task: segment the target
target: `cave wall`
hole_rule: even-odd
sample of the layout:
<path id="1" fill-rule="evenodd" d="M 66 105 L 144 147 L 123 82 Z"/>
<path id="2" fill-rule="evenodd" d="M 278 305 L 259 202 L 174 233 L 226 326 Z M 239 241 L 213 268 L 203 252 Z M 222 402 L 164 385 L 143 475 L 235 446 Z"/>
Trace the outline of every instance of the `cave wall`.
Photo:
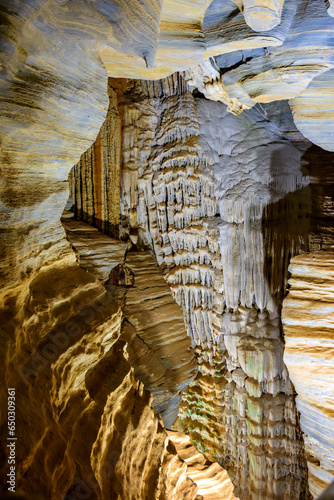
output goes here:
<path id="1" fill-rule="evenodd" d="M 162 426 L 123 353 L 121 315 L 118 300 L 79 266 L 59 220 L 68 196 L 67 174 L 98 136 L 89 157 L 79 160 L 86 173 L 75 176 L 77 215 L 111 235 L 131 242 L 133 248 L 153 253 L 184 315 L 186 328 L 198 355 L 201 374 L 193 385 L 210 399 L 206 406 L 211 422 L 217 420 L 218 440 L 199 436 L 197 421 L 192 430 L 194 440 L 208 455 L 229 467 L 241 494 L 280 495 L 284 480 L 289 484 L 288 495 L 307 495 L 306 465 L 292 388 L 282 360 L 283 342 L 279 316 L 290 256 L 322 247 L 331 243 L 332 196 L 325 177 L 314 180 L 300 173 L 300 153 L 255 108 L 236 122 L 222 105 L 195 99 L 179 76 L 157 83 L 115 82 L 110 85 L 110 110 L 104 130 L 97 136 L 108 109 L 107 76 L 156 79 L 176 71 L 190 70 L 184 77 L 212 100 L 222 101 L 235 113 L 275 99 L 289 99 L 297 127 L 315 143 L 332 150 L 332 134 L 332 6 L 321 1 L 276 2 L 266 22 L 267 1 L 256 8 L 249 2 L 193 2 L 156 1 L 126 2 L 37 0 L 8 2 L 3 0 L 1 38 L 1 330 L 2 389 L 1 394 L 1 437 L 6 436 L 6 387 L 16 385 L 18 397 L 18 433 L 23 446 L 18 452 L 18 478 L 23 489 L 34 496 L 59 498 L 67 492 L 75 497 L 87 477 L 91 479 L 91 494 L 99 497 L 124 496 L 124 489 L 136 484 L 133 495 L 153 497 L 163 491 L 170 498 L 197 494 Z M 159 469 L 149 457 L 144 473 L 130 467 L 130 449 L 117 450 L 118 444 L 134 432 L 117 419 L 116 403 L 128 400 L 135 410 L 134 427 L 151 421 L 148 449 L 162 457 Z M 192 403 L 182 406 L 178 426 L 184 428 L 189 407 L 192 416 L 205 414 L 196 396 L 184 394 Z M 318 491 L 329 479 L 316 457 L 312 491 Z M 87 421 L 92 422 L 88 449 L 81 450 Z M 107 381 L 102 395 L 94 392 L 95 376 Z M 107 363 L 122 364 L 115 383 Z M 221 422 L 226 421 L 234 430 L 221 439 Z M 53 335 L 72 321 L 80 328 Z M 212 383 L 217 387 L 216 366 L 222 388 L 213 399 Z M 115 426 L 106 421 L 104 410 L 115 417 Z M 115 451 L 125 469 L 114 467 Z M 237 281 L 230 279 L 234 269 L 242 270 Z M 6 448 L 2 439 L 2 464 L 5 468 Z M 175 476 L 165 476 L 171 460 Z M 307 441 L 308 458 L 317 456 Z M 111 475 L 102 471 L 111 459 Z M 109 187 L 120 180 L 120 190 Z M 99 299 L 107 296 L 107 305 Z"/>
<path id="2" fill-rule="evenodd" d="M 333 329 L 333 246 L 331 249 L 313 252 L 301 255 L 292 259 L 289 268 L 291 275 L 289 281 L 290 286 L 289 293 L 284 302 L 283 315 L 284 332 L 286 341 L 285 354 L 285 360 L 298 395 L 297 400 L 297 407 L 301 415 L 301 426 L 303 430 L 308 463 L 310 491 L 316 499 L 325 487 L 333 481 L 334 472 L 333 451 Z"/>
<path id="3" fill-rule="evenodd" d="M 91 226 L 69 217 L 71 213 L 64 213 L 62 220 L 65 228 L 67 237 L 78 256 L 80 266 L 100 280 L 105 286 L 121 309 L 123 317 L 121 333 L 121 340 L 125 341 L 129 364 L 134 368 L 135 376 L 153 396 L 152 406 L 161 416 L 166 427 L 170 428 L 177 416 L 181 394 L 193 379 L 198 371 L 190 340 L 186 334 L 181 308 L 173 301 L 170 289 L 153 257 L 148 251 L 140 252 L 131 250 L 128 243 L 104 235 Z"/>
<path id="4" fill-rule="evenodd" d="M 66 266 L 61 262 L 40 273 L 26 286 L 30 289 L 21 297 L 21 306 L 12 302 L 6 315 L 2 312 L 2 326 L 7 336 L 8 350 L 2 360 L 3 387 L 15 387 L 16 395 L 16 465 L 17 489 L 31 498 L 92 498 L 195 498 L 197 489 L 185 473 L 186 467 L 170 444 L 160 416 L 152 410 L 150 404 L 151 396 L 135 378 L 131 366 L 124 355 L 125 341 L 121 339 L 122 312 L 112 295 L 91 275 L 74 263 Z M 6 450 L 7 420 L 3 419 L 1 434 L 2 450 Z M 7 461 L 2 461 L 1 488 L 6 488 Z M 8 336 L 18 330 L 17 336 Z"/>
<path id="5" fill-rule="evenodd" d="M 165 498 L 196 498 L 197 486 L 186 475 L 186 465 L 180 460 L 163 427 L 162 419 L 152 410 L 149 395 L 134 377 L 132 368 L 123 355 L 125 342 L 120 340 L 122 314 L 117 302 L 100 283 L 78 265 L 60 220 L 68 195 L 67 175 L 71 167 L 96 138 L 108 107 L 107 74 L 100 57 L 101 44 L 131 52 L 141 45 L 143 66 L 154 57 L 160 6 L 158 2 L 128 5 L 80 2 L 19 2 L 1 3 L 4 22 L 1 33 L 1 111 L 1 213 L 1 366 L 1 490 L 7 490 L 7 387 L 16 387 L 16 436 L 21 445 L 16 448 L 16 468 L 17 490 L 33 498 L 80 498 L 84 495 L 94 498 Z M 145 445 L 140 429 L 141 425 L 147 436 Z M 137 450 L 134 435 L 139 439 Z M 141 39 L 145 32 L 146 42 Z"/>
<path id="6" fill-rule="evenodd" d="M 226 112 L 226 106 L 195 97 L 177 74 L 167 79 L 156 82 L 110 80 L 109 84 L 117 94 L 118 112 L 121 117 L 121 144 L 119 237 L 138 250 L 151 249 L 170 286 L 175 300 L 182 308 L 188 333 L 196 352 L 199 374 L 183 395 L 176 428 L 188 433 L 201 451 L 211 460 L 216 460 L 228 469 L 241 498 L 263 496 L 302 498 L 308 496 L 306 459 L 293 387 L 283 360 L 284 345 L 280 314 L 287 283 L 290 258 L 317 246 L 322 239 L 320 219 L 326 216 L 323 180 L 307 170 L 312 153 L 303 153 L 298 138 L 292 143 L 283 136 L 277 126 L 256 109 L 236 117 Z M 93 206 L 94 190 L 80 192 L 83 176 L 94 176 L 94 152 L 92 148 L 92 161 L 83 165 L 82 161 L 73 168 L 70 178 L 75 213 L 80 215 L 80 200 L 87 197 L 87 206 Z"/>

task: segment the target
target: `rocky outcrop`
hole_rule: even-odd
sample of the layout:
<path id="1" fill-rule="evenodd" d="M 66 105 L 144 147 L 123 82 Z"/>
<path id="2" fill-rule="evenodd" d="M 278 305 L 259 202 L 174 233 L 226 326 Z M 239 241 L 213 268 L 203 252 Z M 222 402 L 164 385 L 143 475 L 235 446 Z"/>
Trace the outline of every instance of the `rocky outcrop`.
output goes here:
<path id="1" fill-rule="evenodd" d="M 259 363 L 268 368 L 267 376 L 278 368 L 269 366 L 268 359 L 270 355 L 265 349 L 265 342 L 257 342 L 250 337 L 247 343 L 239 348 L 248 362 L 248 366 L 227 371 L 224 357 L 229 355 L 230 349 L 225 349 L 223 353 L 214 353 L 197 348 L 200 373 L 185 393 L 175 428 L 184 432 L 186 430 L 197 447 L 209 460 L 224 464 L 235 487 L 234 493 L 241 498 L 283 498 L 287 496 L 294 498 L 308 498 L 308 491 L 305 481 L 307 475 L 303 441 L 294 400 L 294 391 L 288 377 L 286 369 L 270 381 L 263 380 L 259 383 L 257 374 L 250 373 L 250 369 Z M 276 362 L 280 352 L 282 360 L 282 348 L 275 352 L 271 351 Z"/>
<path id="2" fill-rule="evenodd" d="M 157 358 L 163 370 L 163 380 L 150 377 L 147 386 L 153 396 L 154 406 L 161 414 L 167 427 L 171 427 L 177 415 L 180 402 L 180 397 L 196 374 L 197 368 L 190 340 L 186 334 L 181 308 L 173 301 L 170 289 L 163 278 L 153 257 L 147 252 L 128 252 L 125 264 L 134 272 L 134 286 L 128 289 L 126 296 L 125 315 L 135 332 L 137 337 L 151 350 L 149 365 L 152 370 L 152 361 Z M 131 366 L 138 367 L 137 363 L 133 361 Z"/>
<path id="3" fill-rule="evenodd" d="M 124 492 L 138 498 L 160 496 L 194 498 L 197 487 L 184 475 L 185 468 L 168 442 L 161 420 L 150 407 L 150 398 L 134 378 L 131 366 L 123 355 L 125 343 L 120 340 L 122 317 L 118 304 L 93 277 L 78 266 L 59 219 L 68 197 L 67 175 L 72 166 L 95 139 L 107 111 L 107 73 L 99 55 L 105 47 L 116 48 L 121 60 L 125 51 L 129 57 L 139 57 L 143 67 L 152 64 L 156 49 L 161 4 L 157 2 L 132 3 L 114 2 L 20 2 L 2 2 L 3 24 L 1 34 L 1 107 L 2 111 L 1 186 L 1 321 L 2 409 L 7 407 L 7 387 L 15 387 L 17 396 L 16 424 L 18 443 L 16 462 L 17 488 L 43 498 L 79 497 L 90 494 L 92 498 L 124 497 Z M 6 484 L 7 428 L 6 411 L 1 411 L 2 487 Z M 102 161 L 96 161 L 101 171 L 94 180 L 96 186 L 102 183 L 104 168 Z M 102 199 L 95 202 L 96 220 L 105 203 Z M 111 212 L 108 222 L 110 228 L 115 224 Z M 117 197 L 110 196 L 116 208 L 119 202 Z M 116 116 L 109 126 L 117 128 Z M 137 449 L 132 437 L 139 436 Z M 145 430 L 146 442 L 138 428 Z M 117 471 L 116 460 L 123 465 Z M 113 154 L 117 158 L 117 144 Z"/>
<path id="4" fill-rule="evenodd" d="M 253 0 L 245 0 L 238 2 L 236 2 L 244 16 L 247 23 L 254 31 L 268 31 L 280 24 L 284 0 L 272 0 L 268 2 L 260 2 Z"/>
<path id="5" fill-rule="evenodd" d="M 333 306 L 334 296 L 334 278 L 333 271 L 334 257 L 333 249 L 304 254 L 292 259 L 289 268 L 291 275 L 289 282 L 290 286 L 288 296 L 284 301 L 283 314 L 283 321 L 286 344 L 284 358 L 289 370 L 290 375 L 298 394 L 297 405 L 301 415 L 301 425 L 304 435 L 308 463 L 310 491 L 317 498 L 327 485 L 333 481 L 334 471 L 334 461 L 333 450 L 334 446 L 333 423 L 333 375 L 334 367 L 333 360 L 334 326 Z"/>

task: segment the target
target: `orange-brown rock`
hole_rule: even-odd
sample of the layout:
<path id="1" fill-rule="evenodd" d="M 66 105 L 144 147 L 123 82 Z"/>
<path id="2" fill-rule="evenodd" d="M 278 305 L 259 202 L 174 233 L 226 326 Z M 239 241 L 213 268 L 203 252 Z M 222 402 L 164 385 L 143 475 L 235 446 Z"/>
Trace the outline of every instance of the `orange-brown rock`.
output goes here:
<path id="1" fill-rule="evenodd" d="M 124 355 L 126 344 L 121 338 L 122 312 L 112 295 L 89 273 L 75 264 L 66 267 L 62 262 L 49 267 L 28 283 L 15 303 L 8 297 L 1 311 L 2 340 L 7 342 L 7 349 L 2 352 L 3 386 L 16 388 L 16 465 L 17 489 L 34 496 L 40 495 L 43 499 L 80 498 L 84 494 L 91 498 L 158 498 L 193 499 L 196 495 L 196 487 L 185 475 L 186 466 L 177 456 L 174 448 L 170 446 L 161 418 L 150 406 L 151 396 L 134 377 L 132 368 Z M 6 450 L 7 420 L 1 426 L 2 446 Z M 1 488 L 5 487 L 7 461 L 2 465 Z M 1 407 L 6 407 L 7 394 L 3 391 Z"/>
<path id="2" fill-rule="evenodd" d="M 134 369 L 134 374 L 153 395 L 153 406 L 161 415 L 167 427 L 171 427 L 177 415 L 181 395 L 196 373 L 196 363 L 190 340 L 186 333 L 181 309 L 173 300 L 170 289 L 150 252 L 128 251 L 127 244 L 102 234 L 96 229 L 83 222 L 69 218 L 65 212 L 62 221 L 69 241 L 78 254 L 79 264 L 102 281 L 110 292 L 114 294 L 115 300 L 121 305 L 124 317 L 121 339 L 126 341 L 127 358 Z"/>
<path id="3" fill-rule="evenodd" d="M 174 445 L 180 458 L 187 464 L 187 474 L 195 483 L 198 487 L 198 495 L 202 495 L 203 500 L 235 500 L 236 498 L 233 493 L 233 485 L 226 471 L 217 463 L 209 463 L 196 448 L 187 435 L 173 431 L 167 431 L 169 439 Z"/>

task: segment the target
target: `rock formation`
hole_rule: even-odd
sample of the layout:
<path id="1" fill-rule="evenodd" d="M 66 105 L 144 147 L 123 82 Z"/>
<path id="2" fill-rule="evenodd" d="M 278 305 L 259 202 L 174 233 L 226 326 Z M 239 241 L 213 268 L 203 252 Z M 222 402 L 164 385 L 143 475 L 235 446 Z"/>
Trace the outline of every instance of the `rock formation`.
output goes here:
<path id="1" fill-rule="evenodd" d="M 83 0 L 2 0 L 1 57 L 1 350 L 1 488 L 7 490 L 8 453 L 7 388 L 16 388 L 15 490 L 33 498 L 165 499 L 234 498 L 307 499 L 320 493 L 333 477 L 331 354 L 332 331 L 333 161 L 333 21 L 332 2 L 319 0 L 193 0 L 93 1 Z M 60 218 L 69 195 L 67 177 L 73 165 L 69 180 L 74 216 Z"/>
<path id="2" fill-rule="evenodd" d="M 302 152 L 281 137 L 279 130 L 258 112 L 249 112 L 237 118 L 227 113 L 223 105 L 194 97 L 178 76 L 154 83 L 110 80 L 110 84 L 117 94 L 118 113 L 121 117 L 120 220 L 119 236 L 138 249 L 151 248 L 163 269 L 175 300 L 182 307 L 189 336 L 196 351 L 200 372 L 183 396 L 176 427 L 187 433 L 208 458 L 227 466 L 242 499 L 252 494 L 279 498 L 287 492 L 294 498 L 306 497 L 306 465 L 292 386 L 283 362 L 283 344 L 281 336 L 280 311 L 290 256 L 308 250 L 309 218 L 311 211 L 309 178 L 300 171 Z M 93 191 L 82 191 L 83 176 L 94 177 L 94 169 L 98 168 L 92 148 L 91 163 L 78 163 L 71 174 L 71 180 L 75 213 L 83 213 L 81 199 L 87 199 L 86 206 L 93 206 Z"/>
<path id="3" fill-rule="evenodd" d="M 64 224 L 68 238 L 79 257 L 79 264 L 103 282 L 123 309 L 124 318 L 121 339 L 127 342 L 126 348 L 130 365 L 134 367 L 134 374 L 153 395 L 153 406 L 161 415 L 166 426 L 170 427 L 176 418 L 180 401 L 180 395 L 196 374 L 197 367 L 189 338 L 186 336 L 181 309 L 173 300 L 169 289 L 153 257 L 147 252 L 128 252 L 127 244 L 103 235 L 89 225 L 65 218 Z"/>
<path id="4" fill-rule="evenodd" d="M 217 463 L 211 464 L 206 461 L 203 456 L 195 447 L 192 443 L 189 437 L 178 432 L 168 431 L 168 435 L 170 439 L 175 446 L 179 456 L 184 460 L 187 465 L 187 475 L 195 482 L 198 487 L 198 494 L 209 500 L 232 500 L 236 499 L 232 491 L 233 486 L 226 472 Z"/>
<path id="5" fill-rule="evenodd" d="M 334 475 L 334 469 L 333 402 L 333 332 L 334 324 L 333 307 L 334 281 L 333 269 L 334 257 L 333 250 L 320 251 L 305 254 L 293 258 L 289 267 L 291 275 L 289 282 L 290 286 L 289 293 L 284 303 L 283 316 L 284 332 L 286 341 L 285 358 L 291 378 L 298 394 L 297 407 L 301 414 L 301 427 L 303 431 L 308 463 L 310 489 L 312 494 L 317 497 L 328 483 L 333 481 Z"/>

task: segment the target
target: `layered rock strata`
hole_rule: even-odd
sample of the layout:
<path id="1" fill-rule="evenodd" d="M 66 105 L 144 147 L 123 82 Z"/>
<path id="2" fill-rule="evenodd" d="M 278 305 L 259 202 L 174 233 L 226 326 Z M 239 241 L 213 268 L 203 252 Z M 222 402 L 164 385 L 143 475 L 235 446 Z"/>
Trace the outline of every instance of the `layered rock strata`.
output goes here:
<path id="1" fill-rule="evenodd" d="M 221 51 L 203 28 L 208 2 L 195 2 L 190 13 L 188 2 L 97 2 L 1 2 L 4 21 L 1 34 L 2 144 L 1 155 L 2 259 L 1 268 L 3 389 L 8 385 L 16 385 L 19 396 L 18 427 L 22 448 L 18 456 L 20 484 L 33 493 L 57 498 L 67 491 L 73 498 L 85 477 L 92 478 L 92 496 L 122 496 L 133 483 L 136 494 L 155 498 L 158 490 L 178 499 L 188 487 L 196 495 L 192 482 L 184 482 L 183 465 L 175 458 L 175 480 L 171 486 L 163 468 L 170 461 L 166 454 L 161 469 L 148 464 L 143 475 L 131 466 L 130 445 L 120 461 L 132 472 L 116 471 L 111 485 L 103 470 L 105 454 L 114 449 L 114 440 L 130 442 L 136 426 L 153 421 L 145 453 L 151 452 L 152 462 L 165 450 L 165 433 L 161 439 L 159 423 L 127 364 L 114 385 L 107 364 L 110 349 L 116 348 L 112 363 L 122 362 L 123 344 L 118 343 L 120 315 L 118 305 L 101 304 L 98 297 L 109 297 L 103 288 L 77 266 L 59 219 L 69 193 L 65 182 L 69 169 L 95 139 L 107 109 L 107 74 L 154 78 L 201 62 L 206 50 L 206 56 L 241 49 L 249 45 L 250 34 L 259 53 L 248 54 L 255 81 L 241 68 L 242 78 L 229 80 L 228 99 L 238 111 L 260 101 L 293 96 L 293 112 L 313 141 L 331 149 L 330 136 L 316 131 L 310 135 L 307 119 L 319 124 L 313 98 L 319 88 L 324 102 L 328 85 L 326 74 L 332 66 L 331 33 L 333 21 L 323 15 L 323 2 L 284 2 L 280 27 L 266 35 L 250 32 L 237 5 L 227 12 L 227 21 L 234 11 L 244 42 Z M 307 248 L 304 215 L 308 211 L 304 180 L 293 173 L 299 153 L 290 148 L 284 160 L 292 174 L 279 185 L 280 170 L 276 168 L 259 182 L 269 187 L 265 201 L 245 204 L 252 214 L 238 212 L 238 199 L 233 202 L 232 216 L 224 212 L 224 201 L 217 192 L 223 185 L 217 173 L 226 159 L 240 154 L 238 133 L 231 152 L 221 151 L 203 131 L 215 118 L 215 110 L 199 119 L 194 99 L 177 77 L 168 82 L 144 85 L 131 83 L 124 96 L 123 83 L 113 89 L 117 95 L 117 109 L 124 110 L 124 121 L 116 113 L 106 128 L 116 136 L 122 123 L 127 167 L 121 172 L 117 162 L 120 147 L 116 142 L 108 145 L 110 157 L 98 158 L 105 146 L 96 145 L 94 155 L 96 166 L 94 213 L 88 208 L 92 222 L 117 237 L 118 205 L 121 216 L 119 235 L 139 248 L 152 248 L 172 285 L 176 284 L 174 295 L 183 307 L 187 327 L 194 344 L 210 345 L 215 354 L 215 334 L 220 347 L 226 336 L 221 327 L 222 313 L 257 313 L 269 315 L 261 319 L 274 326 L 282 289 L 269 257 L 265 273 L 270 283 L 267 288 L 259 271 L 268 254 L 249 255 L 238 283 L 228 283 L 226 270 L 242 259 L 247 242 L 254 241 L 257 249 L 271 236 L 261 239 L 259 213 L 271 203 L 300 188 L 298 196 L 282 202 L 287 207 L 301 206 L 302 222 L 297 235 L 285 235 L 283 224 L 277 229 L 288 248 L 278 269 L 284 273 L 290 256 Z M 302 449 L 294 470 L 290 463 L 277 465 L 277 476 L 288 478 L 305 495 Z M 289 385 L 281 361 L 281 342 L 277 340 L 277 360 L 269 365 L 266 382 L 286 380 L 285 395 L 289 396 Z M 257 122 L 252 138 L 259 153 L 257 138 L 269 124 L 255 113 L 246 114 L 242 122 L 247 134 Z M 257 471 L 270 471 L 271 464 L 262 465 L 263 459 L 244 487 L 258 494 L 267 488 Z M 95 439 L 97 454 L 81 448 L 88 416 L 90 445 L 99 432 L 96 420 L 102 421 L 103 442 Z M 110 278 L 110 286 L 129 285 L 133 276 L 120 266 Z M 117 416 L 116 400 L 136 407 L 124 422 Z M 103 181 L 107 170 L 113 183 L 121 177 L 121 192 L 105 193 L 109 185 Z M 232 373 L 245 356 L 238 338 L 237 352 L 227 370 Z M 79 328 L 64 336 L 53 328 L 66 324 L 71 317 Z M 286 41 L 287 56 L 283 64 L 277 51 L 263 49 Z M 262 144 L 274 141 L 280 152 L 287 144 L 271 131 Z M 102 404 L 112 401 L 106 412 L 115 416 L 116 425 L 111 432 Z M 235 197 L 233 167 L 229 172 L 231 184 L 222 198 Z M 296 45 L 303 46 L 308 55 L 293 64 Z M 252 159 L 257 166 L 276 164 L 261 154 Z M 272 67 L 280 79 L 271 97 Z M 263 328 L 259 325 L 267 340 L 278 333 L 274 328 Z M 98 376 L 97 390 L 94 379 L 106 369 L 106 391 Z M 294 26 L 303 30 L 290 30 L 291 13 L 296 5 Z M 258 74 L 268 67 L 268 79 L 263 83 Z M 228 31 L 222 22 L 218 30 L 218 39 Z M 219 104 L 217 121 L 227 120 Z M 253 374 L 251 366 L 243 361 L 242 370 Z M 94 310 L 84 310 L 87 295 Z M 242 191 L 246 197 L 258 180 Z M 2 408 L 7 404 L 4 389 L 1 394 Z M 325 122 L 331 127 L 330 109 Z M 173 168 L 183 174 L 173 178 Z M 4 430 L 6 417 L 2 413 L 1 424 Z M 233 37 L 233 30 L 228 30 L 229 43 Z M 180 266 L 174 277 L 170 269 Z M 225 243 L 236 241 L 235 249 Z M 243 323 L 237 330 L 243 337 Z M 278 150 L 269 149 L 275 158 Z"/>
<path id="2" fill-rule="evenodd" d="M 123 320 L 123 326 L 120 340 L 126 342 L 125 356 L 133 368 L 135 376 L 141 380 L 153 396 L 152 406 L 158 410 L 167 425 L 171 425 L 175 419 L 175 407 L 178 411 L 180 397 L 177 391 L 180 385 L 184 388 L 193 377 L 186 379 L 187 375 L 194 369 L 192 351 L 189 340 L 184 331 L 184 323 L 178 324 L 176 315 L 178 307 L 171 298 L 170 290 L 161 276 L 154 260 L 147 252 L 129 252 L 125 254 L 125 243 L 105 236 L 86 224 L 72 218 L 70 213 L 64 212 L 62 220 L 69 240 L 78 255 L 80 265 L 105 282 L 109 292 L 114 292 L 126 316 Z M 187 465 L 186 474 L 198 487 L 196 498 L 211 499 L 219 498 L 234 499 L 232 483 L 226 471 L 216 463 L 212 464 L 191 444 L 189 437 L 181 433 L 168 431 L 168 439 L 176 448 L 178 457 Z M 117 269 L 117 262 L 124 262 L 134 275 L 126 290 L 122 292 L 111 286 L 110 279 L 105 279 L 110 274 L 110 269 Z M 153 325 L 154 315 L 158 321 L 158 326 Z M 173 402 L 168 397 L 168 393 L 172 392 Z M 172 402 L 173 410 L 169 409 Z"/>
<path id="3" fill-rule="evenodd" d="M 2 356 L 3 386 L 16 388 L 16 426 L 15 435 L 19 444 L 16 448 L 16 489 L 34 497 L 57 499 L 62 498 L 132 498 L 195 498 L 197 488 L 186 476 L 186 466 L 177 456 L 174 447 L 170 445 L 161 419 L 150 406 L 151 396 L 134 377 L 133 370 L 124 355 L 125 342 L 120 340 L 122 319 L 121 311 L 111 294 L 91 275 L 73 263 L 66 268 L 62 262 L 49 267 L 25 285 L 27 289 L 19 296 L 16 304 L 7 297 L 6 310 L 1 310 L 2 340 L 8 344 Z M 6 450 L 6 420 L 1 427 L 2 450 Z M 1 487 L 5 487 L 7 461 L 2 464 Z"/>
<path id="4" fill-rule="evenodd" d="M 303 431 L 308 462 L 310 491 L 316 499 L 326 486 L 333 481 L 334 469 L 333 400 L 333 379 L 334 365 L 333 361 L 334 345 L 334 314 L 333 310 L 334 296 L 334 276 L 333 271 L 334 255 L 333 246 L 331 250 L 313 252 L 301 255 L 292 259 L 289 268 L 291 275 L 289 282 L 290 286 L 288 296 L 284 301 L 283 314 L 283 321 L 286 344 L 284 358 L 289 370 L 290 375 L 298 394 L 297 405 L 301 415 L 301 427 Z"/>
<path id="5" fill-rule="evenodd" d="M 233 485 L 226 471 L 220 467 L 218 463 L 209 463 L 191 442 L 189 436 L 175 431 L 168 431 L 169 438 L 176 448 L 178 454 L 187 465 L 187 475 L 195 482 L 198 487 L 198 495 L 202 495 L 203 499 L 212 500 L 233 500 L 237 498 L 233 493 Z"/>
<path id="6" fill-rule="evenodd" d="M 221 101 L 228 105 L 229 110 L 237 114 L 252 107 L 256 104 L 289 99 L 296 126 L 312 142 L 330 151 L 334 150 L 332 139 L 333 134 L 332 89 L 333 58 L 331 34 L 334 28 L 333 19 L 327 14 L 325 2 L 311 2 L 307 1 L 285 2 L 282 13 L 282 21 L 280 25 L 268 32 L 261 34 L 266 43 L 253 32 L 253 36 L 241 28 L 239 20 L 241 13 L 236 14 L 233 10 L 234 3 L 215 0 L 207 10 L 203 23 L 203 27 L 207 34 L 208 44 L 212 43 L 211 59 L 206 59 L 198 66 L 194 66 L 185 72 L 186 79 L 196 87 L 210 99 Z M 264 12 L 258 3 L 249 2 L 256 13 Z M 326 128 L 322 128 L 321 123 L 326 120 Z M 279 2 L 275 2 L 276 8 L 280 8 Z M 221 25 L 226 28 L 221 33 Z"/>
<path id="7" fill-rule="evenodd" d="M 121 339 L 127 343 L 126 349 L 129 362 L 134 369 L 134 374 L 153 395 L 152 405 L 161 415 L 166 426 L 171 427 L 177 415 L 181 394 L 196 374 L 197 367 L 190 341 L 186 334 L 181 308 L 173 301 L 170 289 L 166 283 L 155 261 L 149 252 L 140 252 L 128 251 L 128 245 L 124 242 L 105 236 L 87 224 L 63 216 L 63 220 L 68 240 L 77 253 L 80 265 L 103 282 L 122 308 L 124 316 Z"/>
<path id="8" fill-rule="evenodd" d="M 151 248 L 159 265 L 163 268 L 175 300 L 182 308 L 189 336 L 198 354 L 200 373 L 184 394 L 176 428 L 186 432 L 209 459 L 228 467 L 241 498 L 274 497 L 307 498 L 307 470 L 302 438 L 294 399 L 295 395 L 284 364 L 280 310 L 287 279 L 287 268 L 291 257 L 308 249 L 311 206 L 309 178 L 301 172 L 301 151 L 282 137 L 278 129 L 257 111 L 247 112 L 237 118 L 227 112 L 224 105 L 193 97 L 185 83 L 176 76 L 154 83 L 133 81 L 109 82 L 117 92 L 119 114 L 122 118 L 121 146 L 122 152 L 119 236 L 138 248 Z M 73 194 L 80 184 L 81 168 L 77 164 L 72 175 Z"/>
<path id="9" fill-rule="evenodd" d="M 120 191 L 115 187 L 119 186 L 120 180 L 120 135 L 121 123 L 117 108 L 117 100 L 116 93 L 109 87 L 109 95 L 110 101 L 107 116 L 94 143 L 80 158 L 81 180 L 84 186 L 83 189 L 78 188 L 74 195 L 75 199 L 80 198 L 83 194 L 83 198 L 76 202 L 74 206 L 76 216 L 82 220 L 97 227 L 107 234 L 118 237 L 119 201 Z M 80 206 L 80 212 L 77 211 Z"/>

